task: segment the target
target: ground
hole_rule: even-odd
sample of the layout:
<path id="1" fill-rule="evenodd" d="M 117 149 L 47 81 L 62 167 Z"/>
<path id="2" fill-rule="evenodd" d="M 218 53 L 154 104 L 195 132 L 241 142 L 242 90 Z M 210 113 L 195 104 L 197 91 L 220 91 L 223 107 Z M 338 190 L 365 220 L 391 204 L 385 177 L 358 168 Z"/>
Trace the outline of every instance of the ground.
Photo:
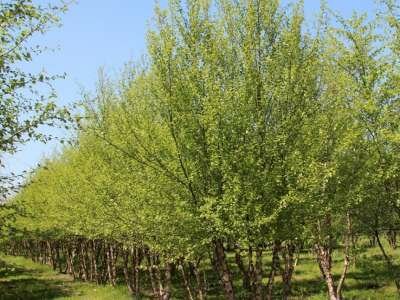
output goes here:
<path id="1" fill-rule="evenodd" d="M 33 300 L 56 299 L 118 300 L 131 299 L 126 288 L 122 283 L 114 288 L 110 286 L 99 286 L 94 284 L 75 281 L 68 275 L 59 274 L 52 270 L 49 266 L 37 264 L 26 258 L 0 255 L 0 300 Z M 358 259 L 351 266 L 345 284 L 344 293 L 345 299 L 398 299 L 394 285 L 390 279 L 378 248 L 366 249 L 361 249 Z M 300 257 L 293 279 L 293 299 L 326 299 L 325 286 L 312 254 L 303 253 Z M 209 282 L 209 299 L 223 299 L 222 295 L 218 294 L 219 287 L 217 282 Z M 185 295 L 177 277 L 174 281 L 174 299 L 184 299 Z M 342 267 L 342 256 L 336 255 L 334 263 L 334 273 L 338 275 Z M 241 283 L 239 279 L 234 284 L 238 287 L 237 294 L 238 299 L 244 298 L 244 293 L 240 289 Z M 277 286 L 275 290 L 279 293 L 280 287 L 280 278 L 277 276 Z M 264 262 L 267 266 L 271 257 L 265 256 Z M 389 253 L 397 258 L 398 249 Z M 280 295 L 276 294 L 275 298 L 280 300 Z M 238 272 L 237 268 L 233 270 L 234 274 Z M 239 273 L 234 277 L 239 278 Z M 147 296 L 141 299 L 149 299 Z M 234 259 L 230 255 L 229 259 Z"/>
<path id="2" fill-rule="evenodd" d="M 73 281 L 71 277 L 67 275 L 59 274 L 53 271 L 49 266 L 33 263 L 31 260 L 20 257 L 15 257 L 0 255 L 0 300 L 36 300 L 55 299 L 104 300 L 110 299 L 117 300 L 131 299 L 128 294 L 124 286 L 114 288 L 110 286 L 98 286 L 94 284 Z"/>

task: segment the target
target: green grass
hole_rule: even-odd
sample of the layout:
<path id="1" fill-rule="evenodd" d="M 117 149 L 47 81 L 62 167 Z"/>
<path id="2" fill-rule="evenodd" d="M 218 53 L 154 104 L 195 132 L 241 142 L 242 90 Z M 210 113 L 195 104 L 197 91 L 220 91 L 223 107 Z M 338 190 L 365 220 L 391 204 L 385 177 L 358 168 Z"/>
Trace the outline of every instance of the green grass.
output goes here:
<path id="1" fill-rule="evenodd" d="M 356 261 L 356 263 L 351 265 L 347 275 L 343 292 L 345 299 L 398 299 L 396 289 L 394 284 L 391 280 L 385 265 L 380 256 L 374 256 L 373 251 L 362 254 Z M 303 255 L 296 269 L 293 279 L 293 294 L 300 298 L 317 299 L 326 299 L 326 291 L 325 284 L 319 273 L 319 269 L 315 262 L 315 259 L 309 255 Z M 337 282 L 343 267 L 343 259 L 340 257 L 335 257 L 334 262 L 334 267 L 333 271 Z"/>
<path id="2" fill-rule="evenodd" d="M 74 281 L 70 276 L 56 273 L 48 266 L 37 264 L 25 258 L 0 255 L 0 300 L 30 299 L 34 300 L 51 299 L 59 299 L 118 300 L 131 299 L 126 288 L 122 282 L 117 287 L 105 286 L 99 286 L 94 284 Z M 395 286 L 387 272 L 386 266 L 381 257 L 380 251 L 376 248 L 370 249 L 365 248 L 360 253 L 355 263 L 350 266 L 343 293 L 346 299 L 399 299 L 396 293 Z M 300 258 L 293 277 L 292 299 L 326 299 L 326 288 L 312 254 L 303 253 Z M 208 299 L 223 299 L 217 279 L 210 269 Z M 185 299 L 185 293 L 180 282 L 180 278 L 176 277 L 173 281 L 173 299 Z M 232 270 L 235 280 L 237 299 L 245 299 L 245 293 L 241 288 L 240 272 L 234 268 Z M 338 253 L 334 258 L 334 273 L 337 279 L 342 269 L 342 256 Z M 280 299 L 281 281 L 279 275 L 276 279 L 275 294 L 274 299 Z M 271 259 L 269 255 L 265 255 L 264 260 L 265 272 L 264 276 L 265 284 Z M 398 262 L 400 258 L 400 249 L 394 251 L 387 248 L 389 252 Z M 230 266 L 234 267 L 233 256 L 229 254 L 228 259 L 232 262 Z M 143 290 L 149 284 L 144 282 Z M 142 299 L 149 299 L 148 295 Z"/>
<path id="3" fill-rule="evenodd" d="M 356 261 L 352 263 L 348 271 L 343 291 L 343 295 L 345 299 L 361 299 L 370 300 L 374 299 L 378 300 L 385 299 L 400 299 L 397 293 L 395 285 L 388 272 L 386 264 L 381 255 L 379 248 L 369 248 L 365 247 L 360 249 Z M 302 253 L 294 272 L 292 284 L 292 299 L 306 299 L 315 300 L 319 299 L 323 300 L 327 299 L 326 287 L 325 283 L 320 274 L 320 270 L 312 253 Z M 341 254 L 336 251 L 334 254 L 333 271 L 337 283 L 343 268 L 343 258 Z M 263 262 L 265 271 L 263 284 L 266 284 L 271 262 L 271 255 L 264 255 Z M 281 299 L 280 293 L 282 285 L 281 276 L 275 277 L 274 295 L 274 299 Z M 400 249 L 392 250 L 385 242 L 385 249 L 395 260 L 397 265 L 400 265 Z M 235 275 L 235 284 L 238 297 L 245 292 L 240 289 L 241 283 L 239 271 L 234 269 Z M 234 257 L 230 255 L 229 259 L 234 267 Z"/>
<path id="4" fill-rule="evenodd" d="M 39 300 L 50 299 L 109 300 L 109 299 L 118 300 L 131 299 L 125 286 L 119 286 L 114 288 L 110 286 L 100 286 L 93 284 L 76 281 L 73 281 L 71 277 L 67 275 L 59 274 L 51 269 L 49 266 L 34 263 L 30 260 L 25 258 L 0 255 L 0 300 Z"/>

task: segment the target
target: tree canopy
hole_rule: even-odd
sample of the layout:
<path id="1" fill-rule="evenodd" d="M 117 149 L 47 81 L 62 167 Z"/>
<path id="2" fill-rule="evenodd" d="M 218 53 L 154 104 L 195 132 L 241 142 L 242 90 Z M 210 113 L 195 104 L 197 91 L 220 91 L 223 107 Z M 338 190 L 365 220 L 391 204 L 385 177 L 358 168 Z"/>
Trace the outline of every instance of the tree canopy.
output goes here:
<path id="1" fill-rule="evenodd" d="M 56 5 L 41 6 L 30 0 L 13 0 L 0 2 L 0 140 L 0 168 L 5 167 L 1 156 L 5 154 L 14 154 L 20 145 L 33 139 L 47 142 L 51 137 L 39 128 L 44 125 L 53 125 L 59 121 L 64 122 L 68 116 L 68 110 L 58 107 L 55 100 L 56 96 L 55 92 L 51 86 L 52 81 L 63 76 L 57 75 L 49 75 L 44 71 L 37 74 L 24 71 L 24 66 L 30 63 L 34 57 L 46 50 L 45 46 L 32 44 L 32 37 L 39 34 L 44 34 L 50 27 L 60 25 L 60 14 L 66 10 L 67 6 L 61 2 Z M 13 188 L 15 177 L 1 174 L 0 179 L 0 197 L 5 199 Z"/>

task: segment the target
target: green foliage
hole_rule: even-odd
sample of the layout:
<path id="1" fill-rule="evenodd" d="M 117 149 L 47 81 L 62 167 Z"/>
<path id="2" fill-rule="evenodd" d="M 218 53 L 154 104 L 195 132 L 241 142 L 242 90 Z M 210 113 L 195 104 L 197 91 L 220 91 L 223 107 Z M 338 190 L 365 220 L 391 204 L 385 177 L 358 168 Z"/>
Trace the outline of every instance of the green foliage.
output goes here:
<path id="1" fill-rule="evenodd" d="M 59 121 L 65 122 L 68 117 L 68 111 L 64 108 L 57 107 L 55 103 L 55 93 L 51 86 L 51 81 L 64 76 L 52 76 L 42 72 L 35 74 L 24 72 L 23 68 L 24 64 L 29 64 L 35 56 L 46 49 L 38 45 L 32 45 L 31 38 L 38 34 L 43 34 L 52 26 L 59 24 L 59 15 L 66 10 L 66 5 L 61 2 L 57 5 L 40 6 L 29 0 L 14 0 L 10 1 L 3 1 L 0 5 L 0 114 L 0 156 L 5 153 L 14 154 L 18 146 L 32 139 L 47 141 L 52 138 L 38 129 L 43 125 L 53 125 Z M 6 176 L 0 176 L 0 197 L 4 198 L 9 194 L 13 178 Z M 0 167 L 4 166 L 0 157 Z"/>

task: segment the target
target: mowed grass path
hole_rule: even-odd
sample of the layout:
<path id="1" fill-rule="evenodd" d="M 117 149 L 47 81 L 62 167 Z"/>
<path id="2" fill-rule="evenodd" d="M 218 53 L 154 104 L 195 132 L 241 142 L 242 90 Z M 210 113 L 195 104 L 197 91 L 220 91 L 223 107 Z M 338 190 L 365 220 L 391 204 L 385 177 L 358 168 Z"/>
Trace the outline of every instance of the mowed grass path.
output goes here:
<path id="1" fill-rule="evenodd" d="M 132 299 L 128 293 L 127 289 L 122 282 L 116 288 L 106 285 L 102 286 L 73 280 L 71 276 L 57 273 L 48 266 L 35 263 L 27 258 L 7 256 L 0 254 L 0 300 L 35 300 L 58 299 L 119 300 Z M 345 299 L 400 299 L 397 295 L 395 287 L 388 273 L 378 248 L 369 249 L 365 248 L 359 254 L 355 264 L 351 264 L 343 292 Z M 292 294 L 292 299 L 327 299 L 325 283 L 322 279 L 314 257 L 311 253 L 302 253 L 293 277 Z M 217 278 L 212 278 L 212 273 L 210 267 L 208 286 L 208 300 L 223 299 Z M 241 287 L 240 274 L 234 263 L 234 258 L 231 253 L 227 256 L 230 261 L 235 280 L 236 294 L 237 299 L 248 299 Z M 186 298 L 179 276 L 173 278 L 173 299 L 182 299 Z M 334 259 L 334 269 L 335 279 L 339 277 L 342 268 L 343 260 L 342 256 L 336 252 Z M 281 279 L 278 275 L 276 282 L 274 299 L 281 299 Z M 387 247 L 388 252 L 394 257 L 398 266 L 400 259 L 400 249 L 391 250 Z M 144 281 L 142 287 L 145 293 L 141 299 L 151 299 L 148 283 Z M 271 260 L 270 253 L 266 254 L 263 260 L 267 273 Z M 266 284 L 267 274 L 264 274 Z"/>
<path id="2" fill-rule="evenodd" d="M 35 263 L 30 260 L 25 258 L 0 255 L 0 300 L 34 300 L 57 299 L 65 299 L 110 300 L 119 300 L 132 299 L 129 295 L 127 289 L 123 286 L 119 286 L 114 288 L 110 286 L 100 286 L 93 284 L 74 281 L 71 276 L 60 274 L 54 271 L 48 266 Z"/>

